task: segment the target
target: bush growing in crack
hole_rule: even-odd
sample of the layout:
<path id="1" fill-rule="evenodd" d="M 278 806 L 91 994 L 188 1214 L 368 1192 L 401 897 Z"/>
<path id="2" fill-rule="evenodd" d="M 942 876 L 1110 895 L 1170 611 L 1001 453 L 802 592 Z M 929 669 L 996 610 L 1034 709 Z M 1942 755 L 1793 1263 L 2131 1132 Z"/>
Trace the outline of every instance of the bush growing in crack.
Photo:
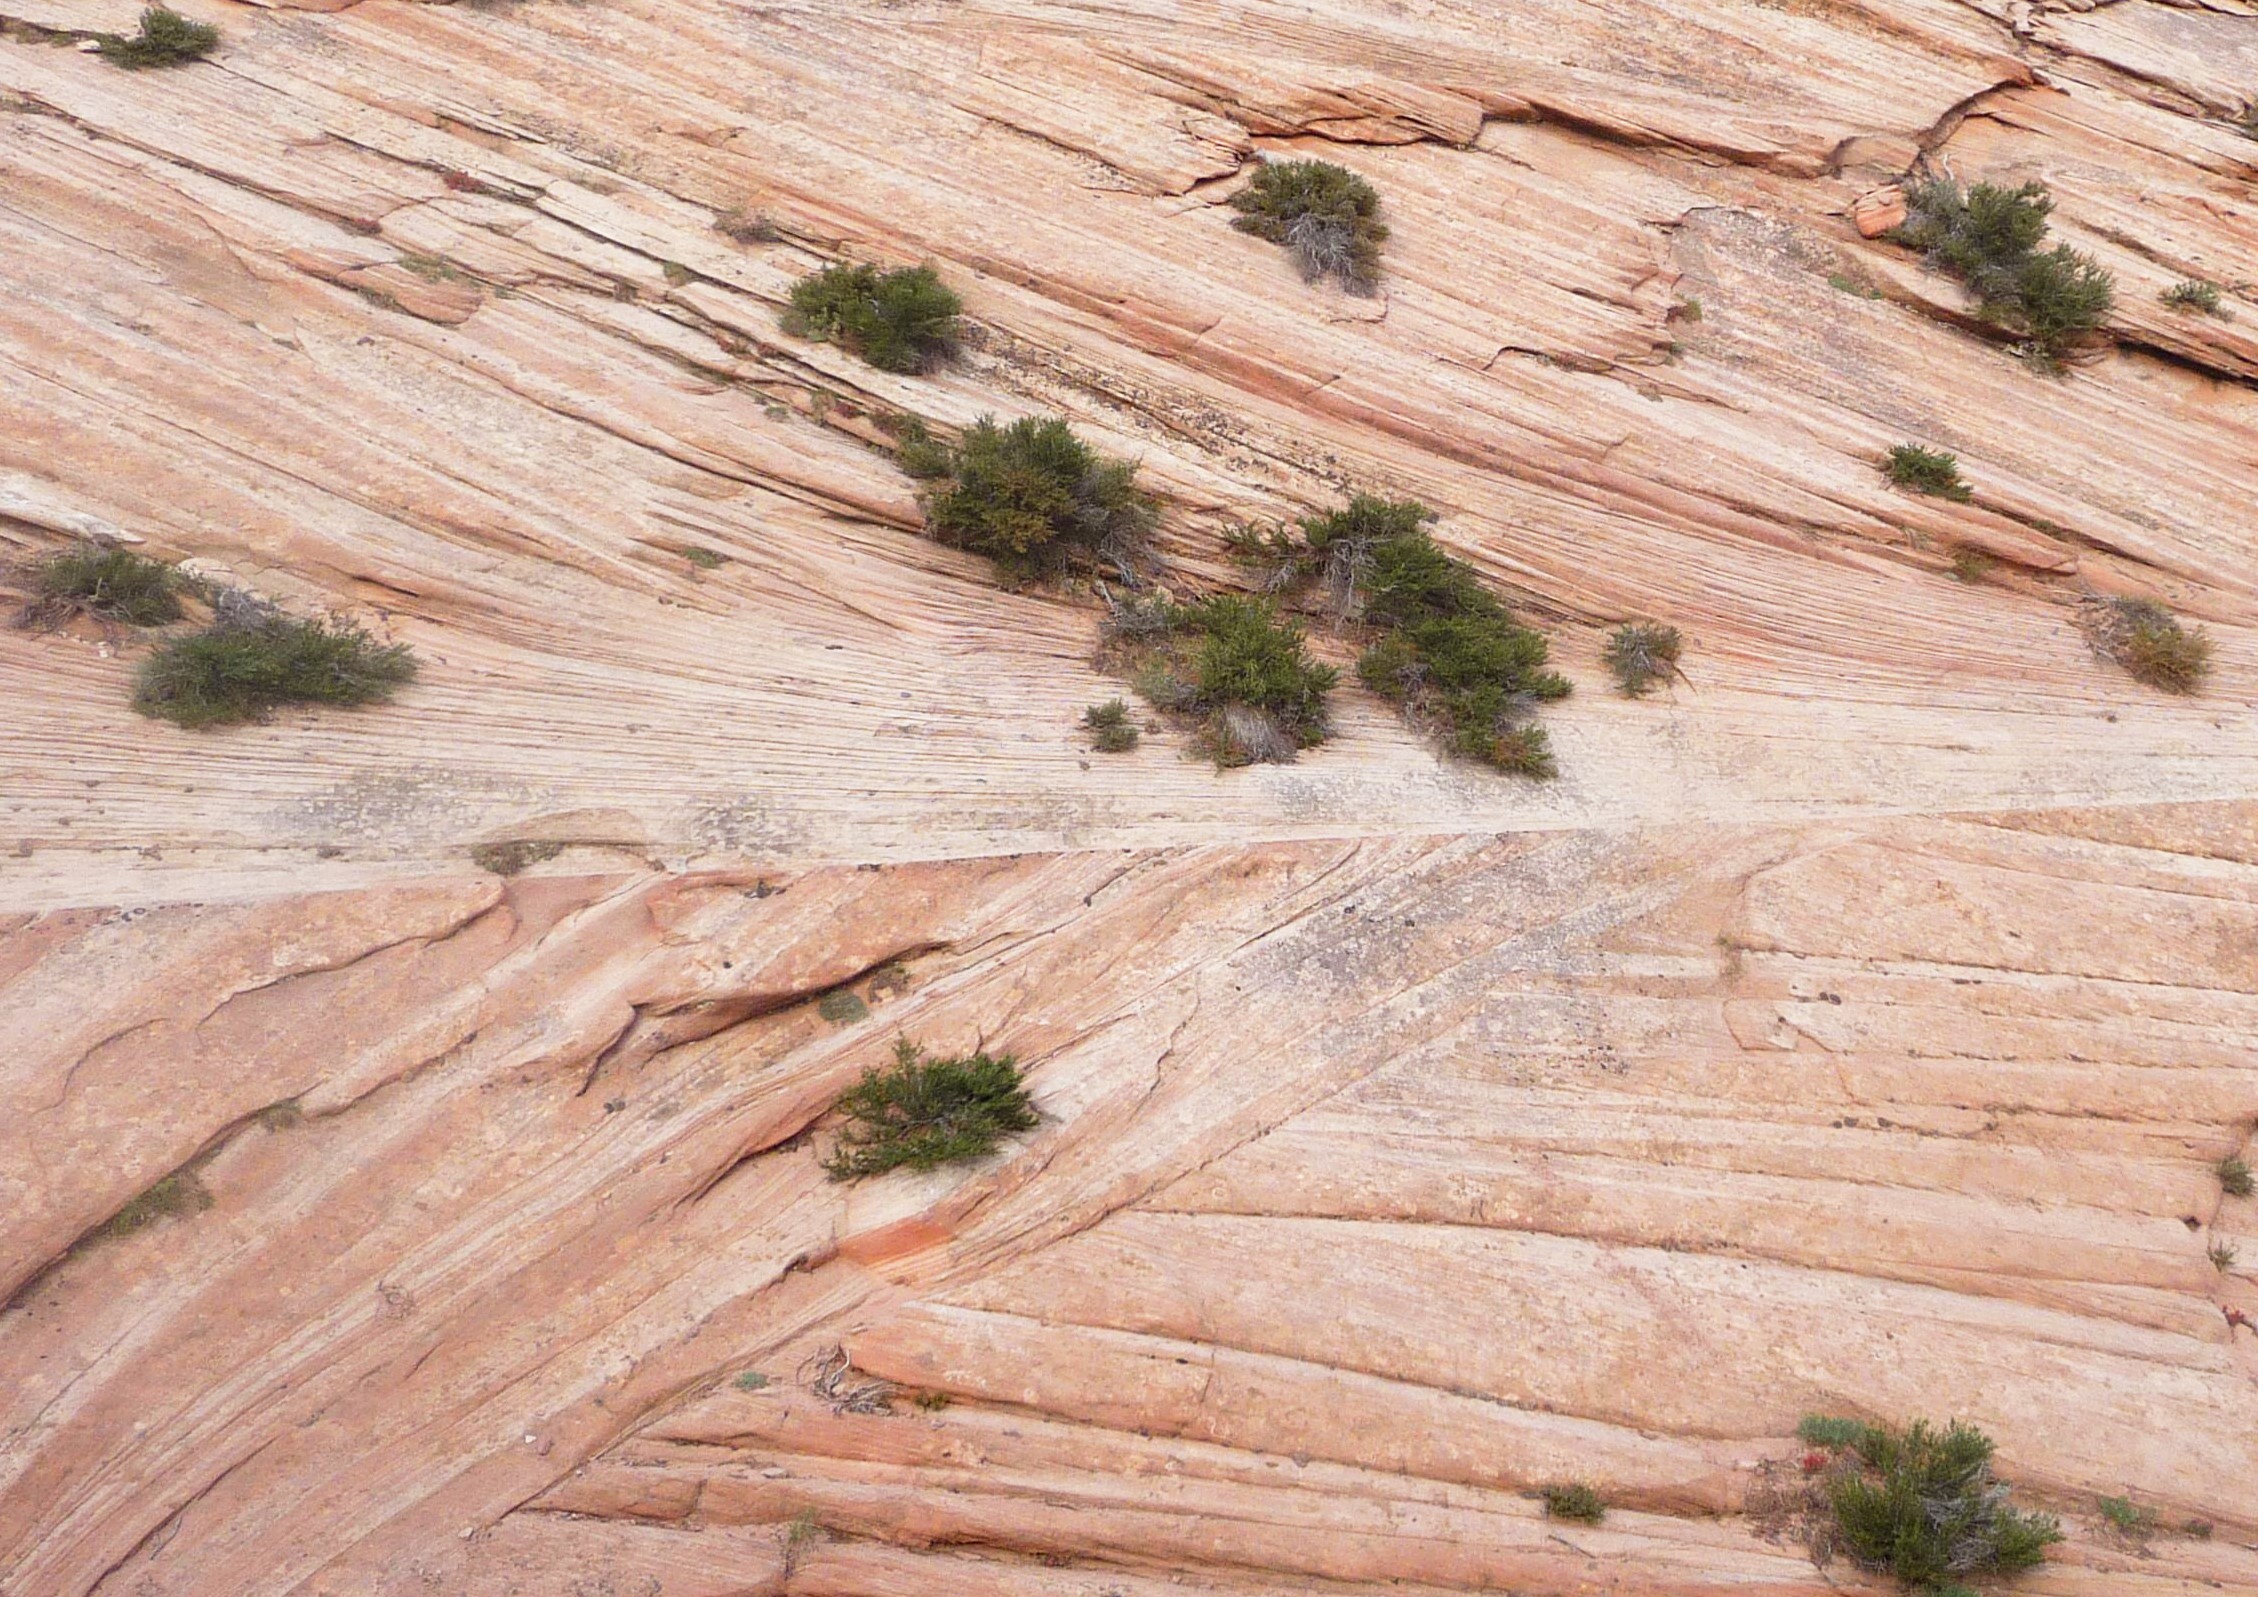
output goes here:
<path id="1" fill-rule="evenodd" d="M 907 1039 L 897 1042 L 895 1064 L 888 1070 L 869 1069 L 834 1105 L 847 1121 L 824 1168 L 835 1182 L 860 1179 L 904 1167 L 920 1171 L 987 1156 L 1011 1133 L 1032 1129 L 1040 1119 L 1022 1083 L 1022 1074 L 1012 1055 L 989 1055 L 984 1049 L 958 1056 L 930 1057 Z"/>
<path id="2" fill-rule="evenodd" d="M 938 541 L 988 556 L 1014 578 L 1054 573 L 1079 560 L 1100 560 L 1122 569 L 1137 557 L 1158 516 L 1153 501 L 1136 486 L 1134 464 L 1101 456 L 1080 440 L 1063 420 L 1027 418 L 1000 427 L 992 417 L 981 417 L 952 449 L 932 442 L 919 426 L 914 437 L 903 432 L 903 469 L 933 482 L 923 496 L 929 531 Z"/>
<path id="3" fill-rule="evenodd" d="M 1842 1545 L 1866 1569 L 1891 1573 L 1912 1589 L 1937 1597 L 1966 1592 L 1964 1577 L 2029 1569 L 2043 1562 L 2046 1547 L 2062 1539 L 2054 1517 L 2014 1508 L 2008 1486 L 1992 1475 L 1993 1442 L 1979 1430 L 1954 1422 L 1940 1430 L 1920 1420 L 1905 1428 L 1812 1416 L 1798 1430 L 1805 1441 L 1834 1450 L 1826 1477 L 1826 1495 Z"/>
<path id="4" fill-rule="evenodd" d="M 881 370 L 903 373 L 926 372 L 955 349 L 960 329 L 961 302 L 929 265 L 882 271 L 873 266 L 840 264 L 795 283 L 783 321 L 784 331 L 797 336 L 833 341 Z"/>
<path id="5" fill-rule="evenodd" d="M 2093 651 L 2123 668 L 2139 682 L 2173 694 L 2197 693 L 2209 673 L 2212 642 L 2203 628 L 2187 629 L 2167 607 L 2155 600 L 2122 597 L 2085 602 L 2079 621 Z"/>
<path id="6" fill-rule="evenodd" d="M 127 70 L 141 70 L 198 61 L 216 47 L 220 36 L 216 27 L 193 21 L 160 4 L 147 7 L 140 15 L 138 30 L 134 35 L 96 34 L 98 52 L 102 58 Z"/>
<path id="7" fill-rule="evenodd" d="M 2023 331 L 2031 360 L 2045 370 L 2059 370 L 2072 346 L 2099 328 L 2114 304 L 2114 279 L 2094 258 L 2064 245 L 2040 251 L 2054 201 L 2041 183 L 2027 182 L 2013 189 L 1982 183 L 1965 190 L 1948 176 L 1906 185 L 1907 220 L 1889 234 L 1896 241 L 1924 252 L 1930 264 L 1961 279 L 1978 298 L 1983 317 Z"/>
<path id="8" fill-rule="evenodd" d="M 1603 659 L 1626 697 L 1641 698 L 1656 682 L 1665 682 L 1677 671 L 1684 644 L 1683 635 L 1673 626 L 1647 621 L 1627 623 L 1613 630 L 1603 652 Z"/>
<path id="9" fill-rule="evenodd" d="M 1567 696 L 1567 680 L 1546 667 L 1550 649 L 1541 634 L 1517 623 L 1470 566 L 1441 550 L 1424 528 L 1435 516 L 1419 502 L 1358 494 L 1341 510 L 1302 519 L 1299 540 L 1281 530 L 1240 534 L 1232 543 L 1240 560 L 1267 568 L 1266 583 L 1273 591 L 1314 583 L 1336 616 L 1359 627 L 1371 640 L 1357 665 L 1359 679 L 1452 753 L 1512 774 L 1547 779 L 1558 772 L 1545 730 L 1530 723 L 1537 703 Z"/>
<path id="10" fill-rule="evenodd" d="M 158 627 L 183 617 L 182 597 L 196 586 L 169 565 L 124 548 L 89 539 L 45 557 L 31 566 L 28 581 L 33 596 L 21 615 L 25 625 L 54 626 L 78 614 L 135 627 Z"/>
<path id="11" fill-rule="evenodd" d="M 1894 446 L 1883 463 L 1884 474 L 1892 484 L 1914 492 L 1964 503 L 1972 500 L 1972 488 L 1961 478 L 1955 455 L 1910 443 Z"/>
<path id="12" fill-rule="evenodd" d="M 219 596 L 211 624 L 203 630 L 166 641 L 141 664 L 134 701 L 137 711 L 192 729 L 262 720 L 276 707 L 295 704 L 362 705 L 384 701 L 418 674 L 413 654 L 405 644 L 381 645 L 351 623 L 296 619 L 250 594 L 227 590 Z"/>
<path id="13" fill-rule="evenodd" d="M 1267 600 L 1219 594 L 1181 606 L 1159 596 L 1114 603 L 1101 643 L 1101 664 L 1129 676 L 1137 692 L 1159 710 L 1194 724 L 1194 744 L 1221 768 L 1291 761 L 1300 750 L 1322 743 L 1330 732 L 1326 700 L 1338 677 L 1333 668 L 1311 661 L 1301 629 L 1279 618 Z"/>
<path id="14" fill-rule="evenodd" d="M 1258 166 L 1248 186 L 1230 197 L 1229 204 L 1241 214 L 1232 221 L 1235 228 L 1284 246 L 1306 282 L 1333 277 L 1350 293 L 1368 295 L 1376 291 L 1381 246 L 1389 231 L 1379 219 L 1378 192 L 1362 177 L 1337 164 L 1316 160 L 1265 161 Z"/>

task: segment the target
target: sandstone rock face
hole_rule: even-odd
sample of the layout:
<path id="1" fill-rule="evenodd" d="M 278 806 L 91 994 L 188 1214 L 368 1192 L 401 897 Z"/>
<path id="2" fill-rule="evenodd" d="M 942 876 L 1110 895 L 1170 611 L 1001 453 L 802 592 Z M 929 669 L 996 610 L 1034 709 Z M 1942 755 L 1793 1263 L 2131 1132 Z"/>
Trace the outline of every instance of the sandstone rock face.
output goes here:
<path id="1" fill-rule="evenodd" d="M 17 1597 L 1447 1592 L 1811 1594 L 1888 1586 L 1809 1552 L 1771 1509 L 1806 1412 L 1970 1418 L 2069 1539 L 2016 1589 L 2068 1597 L 2258 1589 L 2258 1201 L 2221 1192 L 2219 1160 L 2258 1153 L 2258 564 L 2253 48 L 2247 7 L 1914 5 L 955 5 L 184 4 L 225 36 L 207 63 L 130 75 L 68 45 L 137 8 L 0 1 L 0 550 L 14 563 L 98 535 L 414 645 L 423 673 L 391 706 L 189 734 L 128 708 L 141 639 L 98 626 L 0 632 L 0 1592 Z M 930 543 L 881 421 L 1063 414 L 1162 494 L 1159 553 L 1185 590 L 1245 583 L 1224 535 L 1376 490 L 1434 506 L 1437 535 L 1547 630 L 1578 694 L 1545 712 L 1564 774 L 1533 785 L 1447 761 L 1350 681 L 1333 741 L 1289 764 L 1217 774 L 1162 730 L 1129 756 L 1093 756 L 1074 720 L 1121 686 L 1092 667 L 1093 593 L 1001 589 L 986 563 Z M 2053 378 L 2018 361 L 1961 290 L 1879 235 L 1915 163 L 1968 180 L 2046 181 L 2056 233 L 2115 272 L 2114 347 Z M 902 1039 L 1015 1053 L 1044 1123 L 979 1165 L 840 1186 L 823 1175 L 835 1097 Z M 898 378 L 778 328 L 791 282 L 837 259 L 933 262 L 965 295 L 973 333 L 945 371 Z M 1392 231 L 1376 298 L 1308 286 L 1223 203 L 1251 160 L 1335 159 L 1378 186 Z M 2077 607 L 2097 594 L 2160 598 L 2215 642 L 2206 691 L 2167 698 L 2092 656 Z M 1641 701 L 1610 692 L 1601 647 L 1632 616 L 1684 629 L 1684 678 Z M 1903 441 L 1956 453 L 1971 503 L 1895 491 L 1877 463 Z M 1574 1479 L 1608 1496 L 1601 1526 L 1547 1521 L 1534 1490 Z M 2162 302 L 2186 278 L 2224 286 L 2225 318 Z M 2156 1535 L 2110 1530 L 2100 1494 L 2153 1508 Z M 539 843 L 507 879 L 472 853 Z"/>

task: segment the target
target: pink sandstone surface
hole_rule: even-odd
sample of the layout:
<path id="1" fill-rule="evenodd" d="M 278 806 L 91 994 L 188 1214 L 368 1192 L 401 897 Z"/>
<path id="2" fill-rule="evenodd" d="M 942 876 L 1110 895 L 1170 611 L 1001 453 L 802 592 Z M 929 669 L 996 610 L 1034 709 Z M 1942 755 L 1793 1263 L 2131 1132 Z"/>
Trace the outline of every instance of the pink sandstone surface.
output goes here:
<path id="1" fill-rule="evenodd" d="M 0 551 L 12 564 L 98 533 L 414 645 L 423 675 L 390 706 L 193 734 L 130 711 L 137 642 L 93 627 L 0 636 L 0 1591 L 6 1597 L 1049 1597 L 1517 1592 L 1783 1597 L 1890 1590 L 1751 1513 L 1806 1412 L 1970 1418 L 2069 1539 L 2013 1590 L 2062 1597 L 2258 1592 L 2258 1330 L 2258 1202 L 2219 1190 L 2258 1114 L 2258 145 L 2235 125 L 2258 88 L 2258 12 L 2240 1 L 1863 0 L 1091 5 L 1022 0 L 180 2 L 224 37 L 205 64 L 127 75 L 71 43 L 133 22 L 132 0 L 0 0 Z M 1376 490 L 1435 506 L 1438 536 L 1545 628 L 1578 694 L 1546 712 L 1563 776 L 1533 785 L 1446 761 L 1352 681 L 1336 695 L 1339 736 L 1293 763 L 1217 774 L 1168 734 L 1094 758 L 1073 722 L 1102 697 L 1089 595 L 1000 589 L 985 562 L 932 544 L 876 419 L 1063 414 L 1162 494 L 1161 554 L 1190 588 L 1241 583 L 1223 535 Z M 1871 225 L 1916 159 L 1969 180 L 2046 181 L 2056 232 L 2117 274 L 2113 348 L 2052 379 L 2013 359 L 1964 294 Z M 824 1179 L 832 1100 L 901 1038 L 1014 1051 L 1045 1121 L 981 1165 L 844 1186 Z M 969 347 L 935 377 L 892 377 L 778 329 L 790 283 L 837 258 L 934 263 L 968 301 Z M 1376 298 L 1304 285 L 1223 203 L 1258 154 L 1322 155 L 1372 179 L 1393 229 Z M 2092 656 L 2081 600 L 2158 597 L 2216 642 L 2207 691 L 2167 698 Z M 1641 702 L 1609 692 L 1601 642 L 1632 615 L 1686 630 L 1684 680 Z M 1908 439 L 1954 450 L 1976 493 L 1962 506 L 1892 490 L 1875 461 Z M 1596 1528 L 1547 1520 L 1533 1489 L 1575 1477 L 1614 1505 Z M 2225 284 L 2231 318 L 2171 310 L 2159 293 L 2190 276 Z M 2103 1493 L 2152 1506 L 2166 1532 L 2128 1540 L 2100 1520 Z M 116 1236 L 121 1209 L 167 1182 L 186 1211 Z M 471 852 L 516 840 L 556 852 L 504 880 Z M 735 243 L 714 222 L 764 212 L 775 241 Z M 1957 546 L 1995 561 L 1979 584 L 1950 579 Z"/>

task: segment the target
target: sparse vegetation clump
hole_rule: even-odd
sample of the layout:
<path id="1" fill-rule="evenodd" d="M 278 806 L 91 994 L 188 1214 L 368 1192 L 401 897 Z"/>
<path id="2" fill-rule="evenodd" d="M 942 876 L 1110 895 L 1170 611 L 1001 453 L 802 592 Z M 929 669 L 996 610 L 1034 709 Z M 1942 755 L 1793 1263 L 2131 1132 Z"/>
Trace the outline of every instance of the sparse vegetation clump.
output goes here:
<path id="1" fill-rule="evenodd" d="M 1315 160 L 1266 161 L 1257 168 L 1249 185 L 1231 196 L 1229 204 L 1240 213 L 1232 222 L 1235 228 L 1286 247 L 1306 282 L 1333 276 L 1350 293 L 1372 294 L 1378 283 L 1380 247 L 1389 231 L 1379 219 L 1379 195 L 1368 181 L 1338 164 Z"/>
<path id="2" fill-rule="evenodd" d="M 1077 556 L 1122 563 L 1132 557 L 1157 518 L 1151 499 L 1136 487 L 1134 464 L 1103 457 L 1080 440 L 1062 420 L 1025 418 L 1003 427 L 983 416 L 952 450 L 921 436 L 914 443 L 904 434 L 904 470 L 935 482 L 924 497 L 929 530 L 939 541 L 991 557 L 1012 576 L 1029 576 L 1059 569 Z"/>
<path id="3" fill-rule="evenodd" d="M 1910 443 L 1894 446 L 1884 462 L 1884 472 L 1891 483 L 1914 492 L 1964 503 L 1972 499 L 1972 488 L 1961 478 L 1955 455 Z"/>
<path id="4" fill-rule="evenodd" d="M 2097 1499 L 2098 1510 L 2109 1526 L 2122 1537 L 2143 1541 L 2158 1528 L 2158 1518 L 2154 1510 L 2136 1503 L 2128 1496 L 2102 1496 Z"/>
<path id="5" fill-rule="evenodd" d="M 1952 550 L 1950 556 L 1950 571 L 1955 580 L 1970 585 L 1980 584 L 1990 575 L 1995 562 L 1987 552 L 1968 544 L 1958 544 Z"/>
<path id="6" fill-rule="evenodd" d="M 191 62 L 208 54 L 219 43 L 219 31 L 211 25 L 195 22 L 160 4 L 147 7 L 141 14 L 135 35 L 100 34 L 95 37 L 101 57 L 127 70 L 141 70 Z"/>
<path id="7" fill-rule="evenodd" d="M 129 1236 L 163 1219 L 179 1217 L 202 1212 L 213 1207 L 213 1197 L 193 1168 L 184 1168 L 161 1178 L 126 1203 L 99 1228 L 98 1236 L 113 1239 Z"/>
<path id="8" fill-rule="evenodd" d="M 2247 1197 L 2253 1194 L 2253 1174 L 2250 1164 L 2239 1155 L 2231 1155 L 2222 1159 L 2214 1169 L 2223 1194 L 2233 1197 Z"/>
<path id="9" fill-rule="evenodd" d="M 881 370 L 911 374 L 928 370 L 956 347 L 962 303 L 929 265 L 882 271 L 874 266 L 840 264 L 803 279 L 793 286 L 783 327 L 791 334 L 836 342 Z"/>
<path id="10" fill-rule="evenodd" d="M 1357 663 L 1363 684 L 1397 705 L 1414 724 L 1436 735 L 1451 752 L 1511 773 L 1543 778 L 1557 774 L 1547 735 L 1529 720 L 1537 702 L 1567 696 L 1571 684 L 1547 667 L 1548 645 L 1540 633 L 1519 625 L 1471 567 L 1444 552 L 1424 529 L 1434 514 L 1419 502 L 1359 494 L 1344 509 L 1302 519 L 1299 539 L 1282 529 L 1243 531 L 1231 540 L 1237 559 L 1266 569 L 1264 584 L 1271 592 L 1317 582 L 1338 617 L 1360 620 L 1372 640 Z"/>
<path id="11" fill-rule="evenodd" d="M 1106 627 L 1105 652 L 1114 666 L 1126 671 L 1139 694 L 1161 711 L 1199 722 L 1196 745 L 1221 767 L 1289 762 L 1300 750 L 1323 742 L 1330 731 L 1326 700 L 1338 677 L 1334 669 L 1310 659 L 1302 629 L 1279 618 L 1269 601 L 1220 594 L 1181 606 L 1158 597 L 1116 604 Z"/>
<path id="12" fill-rule="evenodd" d="M 1676 627 L 1653 622 L 1631 622 L 1614 629 L 1603 652 L 1603 659 L 1627 697 L 1640 697 L 1655 683 L 1665 681 L 1676 672 L 1683 647 L 1683 636 Z"/>
<path id="13" fill-rule="evenodd" d="M 1542 634 L 1516 623 L 1505 605 L 1484 586 L 1471 567 L 1444 552 L 1423 529 L 1390 536 L 1374 544 L 1357 580 L 1365 619 L 1383 634 L 1358 660 L 1359 678 L 1373 691 L 1397 704 L 1414 723 L 1436 733 L 1450 752 L 1512 774 L 1549 779 L 1557 770 L 1546 733 L 1529 721 L 1537 703 L 1567 696 L 1568 681 L 1547 668 L 1549 648 Z"/>
<path id="14" fill-rule="evenodd" d="M 824 1168 L 834 1181 L 854 1180 L 905 1167 L 921 1171 L 986 1156 L 1009 1134 L 1034 1128 L 1039 1121 L 1014 1057 L 980 1050 L 961 1056 L 929 1057 L 905 1038 L 897 1044 L 895 1064 L 886 1071 L 872 1069 L 834 1105 L 848 1120 Z"/>
<path id="15" fill-rule="evenodd" d="M 87 615 L 106 621 L 141 627 L 159 626 L 182 618 L 181 597 L 190 585 L 169 565 L 120 547 L 88 540 L 40 560 L 31 570 L 32 599 L 24 614 L 27 623 L 56 625 L 74 615 Z"/>
<path id="16" fill-rule="evenodd" d="M 1090 735 L 1093 748 L 1102 753 L 1119 753 L 1134 750 L 1140 742 L 1140 731 L 1130 718 L 1127 706 L 1120 698 L 1090 706 L 1084 713 L 1083 726 Z"/>
<path id="17" fill-rule="evenodd" d="M 556 857 L 564 851 L 563 842 L 518 839 L 476 845 L 471 851 L 471 859 L 479 868 L 503 877 L 512 877 L 537 864 Z"/>
<path id="18" fill-rule="evenodd" d="M 767 211 L 732 208 L 719 214 L 712 225 L 716 230 L 738 243 L 775 243 L 783 240 L 784 234 L 772 216 Z"/>
<path id="19" fill-rule="evenodd" d="M 1606 1512 L 1606 1503 L 1601 1494 L 1588 1485 L 1580 1483 L 1551 1483 L 1542 1488 L 1541 1494 L 1548 1517 L 1590 1524 L 1600 1524 Z"/>
<path id="20" fill-rule="evenodd" d="M 1954 1422 L 1941 1429 L 1920 1420 L 1905 1428 L 1811 1415 L 1797 1429 L 1801 1440 L 1835 1451 L 1824 1488 L 1841 1544 L 1863 1567 L 1893 1574 L 1913 1590 L 1939 1597 L 1965 1591 L 1966 1577 L 2032 1568 L 2043 1560 L 2046 1547 L 2062 1538 L 2053 1516 L 2016 1509 L 2010 1504 L 2010 1488 L 1992 1475 L 1993 1442 L 1979 1430 Z"/>
<path id="21" fill-rule="evenodd" d="M 406 644 L 381 645 L 353 624 L 299 620 L 245 594 L 224 594 L 209 628 L 164 642 L 141 666 L 134 703 L 136 710 L 192 729 L 261 720 L 275 707 L 293 704 L 360 705 L 384 700 L 416 676 L 416 662 Z"/>
<path id="22" fill-rule="evenodd" d="M 2082 620 L 2089 642 L 2098 653 L 2118 664 L 2137 680 L 2166 692 L 2189 695 L 2199 690 L 2210 669 L 2211 639 L 2201 628 L 2189 630 L 2163 605 L 2153 600 L 2121 597 L 2087 604 Z"/>
<path id="23" fill-rule="evenodd" d="M 1984 317 L 2020 330 L 2036 363 L 2055 370 L 2080 336 L 2099 328 L 2114 304 L 2113 276 L 2090 256 L 2063 245 L 2040 251 L 2053 201 L 2043 185 L 2029 181 L 2013 189 L 1982 183 L 1965 190 L 1951 178 L 1937 178 L 1907 185 L 1908 217 L 1890 236 L 1925 253 L 1932 264 L 1962 280 L 1978 298 Z"/>
<path id="24" fill-rule="evenodd" d="M 2223 1239 L 2214 1239 L 2207 1248 L 2207 1257 L 2216 1271 L 2221 1274 L 2229 1273 L 2237 1261 L 2238 1250 L 2234 1244 Z"/>
<path id="25" fill-rule="evenodd" d="M 2199 279 L 2189 279 L 2178 282 L 2171 288 L 2162 292 L 2160 296 L 2163 303 L 2176 309 L 2194 310 L 2207 315 L 2223 316 L 2221 288 L 2216 283 Z"/>

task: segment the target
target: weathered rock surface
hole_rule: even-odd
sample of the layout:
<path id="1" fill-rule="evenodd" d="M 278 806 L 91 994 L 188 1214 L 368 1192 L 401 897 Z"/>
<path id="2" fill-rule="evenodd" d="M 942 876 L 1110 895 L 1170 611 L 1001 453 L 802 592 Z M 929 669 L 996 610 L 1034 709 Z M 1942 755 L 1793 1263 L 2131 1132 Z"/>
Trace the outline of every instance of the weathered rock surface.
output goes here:
<path id="1" fill-rule="evenodd" d="M 2214 1171 L 2258 1119 L 2258 651 L 2255 144 L 2234 125 L 2258 68 L 2249 8 L 1960 4 L 1068 5 L 184 4 L 226 35 L 207 64 L 128 75 L 69 45 L 136 7 L 0 0 L 0 539 L 10 560 L 98 532 L 414 644 L 425 670 L 392 707 L 195 735 L 132 714 L 130 637 L 0 629 L 0 1594 L 791 1594 L 1862 1591 L 1751 1509 L 1806 1411 L 1972 1417 L 2071 1540 L 2018 1590 L 2078 1597 L 2258 1590 L 2258 1202 L 2222 1196 Z M 1131 757 L 1093 758 L 1072 723 L 1119 686 L 1092 670 L 1088 595 L 999 591 L 984 563 L 931 545 L 877 421 L 904 409 L 942 423 L 1052 411 L 1143 466 L 1184 584 L 1234 582 L 1223 533 L 1379 489 L 1431 503 L 1443 538 L 1545 625 L 1580 693 L 1546 713 L 1565 775 L 1536 787 L 1450 765 L 1353 686 L 1334 741 L 1291 764 L 1216 775 L 1161 733 Z M 1960 290 L 1861 224 L 1916 159 L 1969 179 L 2046 180 L 2057 232 L 2117 273 L 2116 348 L 2056 380 L 2018 363 Z M 899 1037 L 1009 1048 L 1030 1064 L 1043 1127 L 974 1170 L 838 1187 L 821 1174 L 828 1104 Z M 840 257 L 934 261 L 966 294 L 977 336 L 943 374 L 892 378 L 777 328 L 790 282 Z M 1378 298 L 1308 288 L 1222 204 L 1255 153 L 1323 154 L 1376 182 L 1393 230 Z M 2209 690 L 2165 699 L 2093 658 L 2076 623 L 2089 594 L 2162 597 L 2216 640 Z M 1606 692 L 1604 632 L 1631 615 L 1687 631 L 1686 680 L 1638 703 Z M 1896 493 L 1876 462 L 1906 440 L 1956 452 L 1972 504 Z M 1548 1523 L 1530 1491 L 1573 1476 L 1610 1496 L 1602 1527 Z M 2168 1527 L 2143 1545 L 2101 1526 L 2095 1496 L 2129 1491 Z M 2171 310 L 2159 293 L 2188 276 L 2222 283 L 2232 319 Z M 559 851 L 506 881 L 469 856 L 508 839 Z M 836 1347 L 891 1413 L 828 1402 Z M 732 243 L 723 211 L 765 212 L 776 241 Z M 1948 575 L 1961 545 L 1997 562 L 1976 585 Z"/>

